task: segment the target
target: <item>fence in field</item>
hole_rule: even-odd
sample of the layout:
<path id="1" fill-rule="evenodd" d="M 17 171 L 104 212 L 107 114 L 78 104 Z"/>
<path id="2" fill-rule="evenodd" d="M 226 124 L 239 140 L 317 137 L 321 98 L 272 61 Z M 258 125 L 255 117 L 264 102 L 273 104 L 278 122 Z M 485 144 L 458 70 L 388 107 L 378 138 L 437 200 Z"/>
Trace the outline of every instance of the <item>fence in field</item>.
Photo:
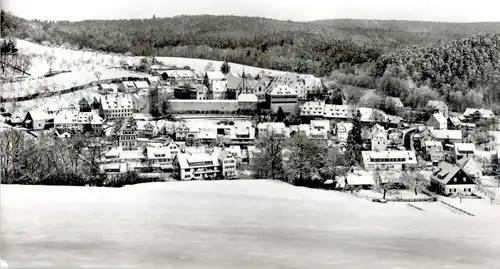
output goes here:
<path id="1" fill-rule="evenodd" d="M 441 201 L 441 203 L 455 210 L 460 212 L 461 213 L 471 216 L 475 216 L 475 215 L 469 212 L 457 207 L 450 204 L 444 201 Z"/>

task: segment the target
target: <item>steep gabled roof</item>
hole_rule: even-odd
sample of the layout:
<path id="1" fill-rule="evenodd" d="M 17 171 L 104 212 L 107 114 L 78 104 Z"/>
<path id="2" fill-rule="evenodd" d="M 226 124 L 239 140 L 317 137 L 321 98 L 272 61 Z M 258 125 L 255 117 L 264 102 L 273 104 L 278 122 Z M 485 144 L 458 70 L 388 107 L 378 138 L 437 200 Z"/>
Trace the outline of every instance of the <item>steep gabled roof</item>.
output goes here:
<path id="1" fill-rule="evenodd" d="M 461 169 L 460 167 L 446 162 L 443 162 L 439 163 L 438 168 L 439 170 L 434 173 L 433 178 L 434 180 L 446 185 L 450 182 L 450 181 Z"/>

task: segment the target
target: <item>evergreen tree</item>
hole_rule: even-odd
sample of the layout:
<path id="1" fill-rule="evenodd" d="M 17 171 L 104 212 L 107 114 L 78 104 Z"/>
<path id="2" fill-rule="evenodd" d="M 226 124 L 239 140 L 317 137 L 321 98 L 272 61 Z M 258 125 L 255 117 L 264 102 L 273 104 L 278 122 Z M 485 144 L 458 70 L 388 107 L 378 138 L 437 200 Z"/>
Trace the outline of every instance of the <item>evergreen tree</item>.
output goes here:
<path id="1" fill-rule="evenodd" d="M 346 157 L 349 165 L 352 166 L 359 164 L 361 156 L 362 147 L 361 126 L 359 118 L 359 114 L 353 121 L 353 128 L 349 131 L 348 135 L 346 153 Z"/>
<path id="2" fill-rule="evenodd" d="M 208 75 L 206 72 L 203 79 L 203 83 L 202 81 L 203 85 L 204 85 L 208 88 L 210 88 L 209 85 L 209 80 Z"/>
<path id="3" fill-rule="evenodd" d="M 227 61 L 228 60 L 225 60 L 221 67 L 221 72 L 225 75 L 229 73 L 230 71 L 230 67 Z"/>
<path id="4" fill-rule="evenodd" d="M 286 116 L 282 108 L 280 106 L 277 112 L 277 121 L 279 122 L 283 122 L 285 120 Z"/>

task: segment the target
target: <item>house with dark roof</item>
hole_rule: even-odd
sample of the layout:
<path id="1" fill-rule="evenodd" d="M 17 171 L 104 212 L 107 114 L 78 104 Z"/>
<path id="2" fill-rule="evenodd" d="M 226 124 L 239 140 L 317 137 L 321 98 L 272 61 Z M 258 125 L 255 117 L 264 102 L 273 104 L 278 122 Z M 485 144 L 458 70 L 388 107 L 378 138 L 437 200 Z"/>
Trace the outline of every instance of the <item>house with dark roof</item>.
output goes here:
<path id="1" fill-rule="evenodd" d="M 475 182 L 463 169 L 456 165 L 451 164 L 446 162 L 440 162 L 437 169 L 433 174 L 431 178 L 431 188 L 436 191 L 447 196 L 452 195 L 472 195 L 477 191 Z"/>

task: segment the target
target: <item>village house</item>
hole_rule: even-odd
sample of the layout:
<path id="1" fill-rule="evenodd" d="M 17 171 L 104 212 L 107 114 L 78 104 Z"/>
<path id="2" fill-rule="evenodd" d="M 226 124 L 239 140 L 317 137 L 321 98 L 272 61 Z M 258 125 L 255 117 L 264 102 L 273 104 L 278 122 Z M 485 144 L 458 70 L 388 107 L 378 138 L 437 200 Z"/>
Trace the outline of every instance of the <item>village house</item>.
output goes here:
<path id="1" fill-rule="evenodd" d="M 103 113 L 105 119 L 110 120 L 126 118 L 131 118 L 134 112 L 135 112 L 134 103 L 131 95 L 123 94 L 115 94 L 109 95 L 101 96 L 101 104 Z"/>
<path id="2" fill-rule="evenodd" d="M 298 98 L 299 100 L 304 101 L 302 100 L 307 100 L 308 94 L 308 93 L 306 90 L 305 84 L 303 79 L 298 78 L 295 82 L 289 85 L 288 86 L 295 90 L 297 92 Z"/>
<path id="3" fill-rule="evenodd" d="M 442 142 L 441 142 L 434 140 L 425 140 L 423 144 L 423 149 L 425 153 L 428 157 L 431 162 L 437 163 L 445 160 L 445 154 L 444 154 Z"/>
<path id="4" fill-rule="evenodd" d="M 457 161 L 457 165 L 468 175 L 472 178 L 475 179 L 480 179 L 483 175 L 483 170 L 480 164 L 472 157 L 467 157 Z"/>
<path id="5" fill-rule="evenodd" d="M 233 179 L 238 177 L 236 159 L 233 155 L 229 150 L 223 150 L 219 156 L 218 158 L 220 166 L 220 170 L 223 178 L 226 179 Z"/>
<path id="6" fill-rule="evenodd" d="M 54 115 L 58 113 L 61 109 L 59 105 L 55 103 L 49 103 L 44 105 L 42 110 L 49 115 Z"/>
<path id="7" fill-rule="evenodd" d="M 431 188 L 445 195 L 473 195 L 476 191 L 476 185 L 471 177 L 466 173 L 458 166 L 445 162 L 441 162 L 438 166 L 437 171 L 433 173 L 433 175 L 431 178 Z"/>
<path id="8" fill-rule="evenodd" d="M 322 78 L 318 78 L 312 75 L 300 74 L 299 76 L 302 80 L 304 84 L 305 88 L 305 92 L 306 98 L 308 98 L 312 95 L 315 95 L 323 91 L 323 85 L 321 79 Z"/>
<path id="9" fill-rule="evenodd" d="M 355 107 L 347 105 L 338 105 L 326 104 L 324 107 L 324 116 L 325 118 L 338 119 L 349 119 L 353 118 L 356 114 L 357 113 Z"/>
<path id="10" fill-rule="evenodd" d="M 165 172 L 173 172 L 173 162 L 177 154 L 181 153 L 181 149 L 179 145 L 175 142 L 171 142 L 165 145 L 158 147 L 145 147 L 147 161 L 149 166 L 153 168 L 158 169 Z"/>
<path id="11" fill-rule="evenodd" d="M 251 145 L 255 143 L 255 128 L 253 127 L 251 122 L 236 122 L 234 125 L 230 126 L 229 135 L 230 141 L 231 139 L 231 144 L 236 145 Z"/>
<path id="12" fill-rule="evenodd" d="M 455 161 L 458 161 L 462 159 L 463 158 L 473 157 L 475 155 L 476 147 L 475 149 L 475 144 L 471 143 L 455 143 L 454 146 L 454 152 L 453 150 L 454 156 L 453 154 Z"/>
<path id="13" fill-rule="evenodd" d="M 351 123 L 341 122 L 336 124 L 336 130 L 337 138 L 338 142 L 343 143 L 347 142 L 348 137 L 348 133 L 350 132 L 353 127 L 353 124 Z"/>
<path id="14" fill-rule="evenodd" d="M 118 84 L 118 91 L 124 93 L 128 94 L 129 93 L 136 93 L 138 90 L 134 82 L 132 81 L 123 81 Z"/>
<path id="15" fill-rule="evenodd" d="M 447 129 L 447 119 L 440 113 L 434 113 L 425 124 L 431 128 L 442 130 Z"/>
<path id="16" fill-rule="evenodd" d="M 493 111 L 489 109 L 482 109 L 484 108 L 479 109 L 475 108 L 467 108 L 463 114 L 463 116 L 467 119 L 471 121 L 479 119 L 486 119 L 484 120 L 492 119 L 496 116 L 495 115 Z"/>
<path id="17" fill-rule="evenodd" d="M 183 70 L 164 70 L 161 74 L 161 79 L 167 83 L 168 85 L 175 84 L 186 84 L 194 83 L 197 81 L 197 77 L 195 73 L 191 70 L 187 70 L 181 69 Z"/>
<path id="18" fill-rule="evenodd" d="M 54 124 L 54 114 L 49 114 L 42 110 L 30 110 L 32 111 L 28 111 L 23 121 L 23 126 L 28 129 L 37 130 L 41 130 L 45 129 L 52 128 Z"/>
<path id="19" fill-rule="evenodd" d="M 214 80 L 210 85 L 210 99 L 217 100 L 223 100 L 227 99 L 227 81 L 218 80 Z"/>
<path id="20" fill-rule="evenodd" d="M 108 94 L 115 93 L 118 91 L 118 87 L 114 84 L 100 84 L 98 87 L 98 93 L 104 95 Z"/>
<path id="21" fill-rule="evenodd" d="M 381 152 L 373 151 L 362 151 L 362 163 L 365 170 L 374 170 L 378 169 L 385 170 L 399 170 L 404 169 L 410 167 L 417 167 L 417 159 L 414 151 L 379 151 Z"/>
<path id="22" fill-rule="evenodd" d="M 301 108 L 300 115 L 300 116 L 309 117 L 322 117 L 324 116 L 325 102 L 323 101 L 308 101 L 303 104 Z"/>
<path id="23" fill-rule="evenodd" d="M 420 135 L 422 141 L 421 144 L 423 144 L 423 141 L 429 140 L 433 140 L 440 141 L 440 142 L 452 145 L 452 144 L 459 143 L 462 141 L 462 130 L 445 130 L 429 129 L 425 129 Z"/>
<path id="24" fill-rule="evenodd" d="M 240 111 L 245 112 L 255 111 L 257 110 L 258 102 L 258 97 L 254 94 L 245 94 L 247 93 L 238 95 L 238 107 Z"/>
<path id="25" fill-rule="evenodd" d="M 259 137 L 269 136 L 270 135 L 288 137 L 290 136 L 290 132 L 289 128 L 286 127 L 284 123 L 280 122 L 267 122 L 263 123 L 259 123 L 257 126 L 258 134 Z"/>
<path id="26" fill-rule="evenodd" d="M 199 141 L 200 143 L 207 144 L 211 144 L 216 142 L 217 138 L 217 130 L 214 128 L 200 128 L 198 132 L 195 135 L 195 141 Z"/>
<path id="27" fill-rule="evenodd" d="M 388 140 L 386 135 L 383 134 L 385 133 L 378 133 L 374 135 L 373 134 L 371 141 L 371 150 L 380 152 L 382 151 L 386 151 L 388 146 Z"/>
<path id="28" fill-rule="evenodd" d="M 310 137 L 314 139 L 327 139 L 329 134 L 331 130 L 330 126 L 330 122 L 327 120 L 311 120 L 310 123 Z"/>
<path id="29" fill-rule="evenodd" d="M 226 79 L 226 76 L 220 71 L 207 71 L 206 73 L 206 77 L 207 77 L 210 84 L 217 81 L 222 81 Z"/>
<path id="30" fill-rule="evenodd" d="M 211 95 L 209 90 L 208 87 L 203 84 L 197 84 L 194 92 L 196 92 L 196 97 L 194 98 L 193 99 L 190 95 L 190 99 L 203 100 L 207 100 L 211 99 Z"/>
<path id="31" fill-rule="evenodd" d="M 158 131 L 158 129 L 155 122 L 151 121 L 139 120 L 140 121 L 135 121 L 136 125 L 136 129 L 138 138 L 147 138 L 149 139 L 157 135 Z"/>
<path id="32" fill-rule="evenodd" d="M 81 132 L 86 131 L 93 131 L 98 132 L 102 131 L 103 119 L 97 114 L 93 112 L 88 112 L 66 111 L 60 111 L 54 118 L 54 128 L 64 131 L 77 131 Z"/>
<path id="33" fill-rule="evenodd" d="M 179 153 L 174 160 L 174 177 L 179 180 L 188 180 L 211 179 L 215 179 L 221 175 L 220 166 L 218 158 L 212 155 L 205 153 L 197 153 L 193 154 L 185 153 Z"/>
<path id="34" fill-rule="evenodd" d="M 185 141 L 190 130 L 189 129 L 185 122 L 181 122 L 175 125 L 174 130 L 175 140 L 178 141 Z"/>
<path id="35" fill-rule="evenodd" d="M 116 133 L 115 133 L 118 139 L 118 146 L 124 150 L 133 150 L 137 148 L 137 143 L 138 134 L 135 123 L 134 123 L 130 120 L 123 120 L 117 128 Z"/>
<path id="36" fill-rule="evenodd" d="M 280 107 L 286 113 L 293 113 L 297 108 L 298 97 L 297 96 L 297 92 L 288 86 L 282 84 L 278 84 L 269 88 L 266 92 L 266 98 L 267 104 L 273 113 L 277 113 Z"/>
<path id="37" fill-rule="evenodd" d="M 449 116 L 449 109 L 445 102 L 440 100 L 429 100 L 426 106 L 431 112 L 432 113 L 438 113 L 442 114 L 445 118 L 448 118 Z"/>
<path id="38" fill-rule="evenodd" d="M 133 82 L 137 90 L 140 91 L 148 91 L 150 88 L 150 86 L 147 80 L 138 80 Z"/>
<path id="39" fill-rule="evenodd" d="M 122 173 L 135 171 L 136 172 L 140 172 L 147 168 L 146 159 L 143 150 L 125 150 L 120 147 L 114 147 L 104 154 L 104 158 L 101 163 L 101 171 L 105 172 L 108 175 L 118 174 Z"/>

